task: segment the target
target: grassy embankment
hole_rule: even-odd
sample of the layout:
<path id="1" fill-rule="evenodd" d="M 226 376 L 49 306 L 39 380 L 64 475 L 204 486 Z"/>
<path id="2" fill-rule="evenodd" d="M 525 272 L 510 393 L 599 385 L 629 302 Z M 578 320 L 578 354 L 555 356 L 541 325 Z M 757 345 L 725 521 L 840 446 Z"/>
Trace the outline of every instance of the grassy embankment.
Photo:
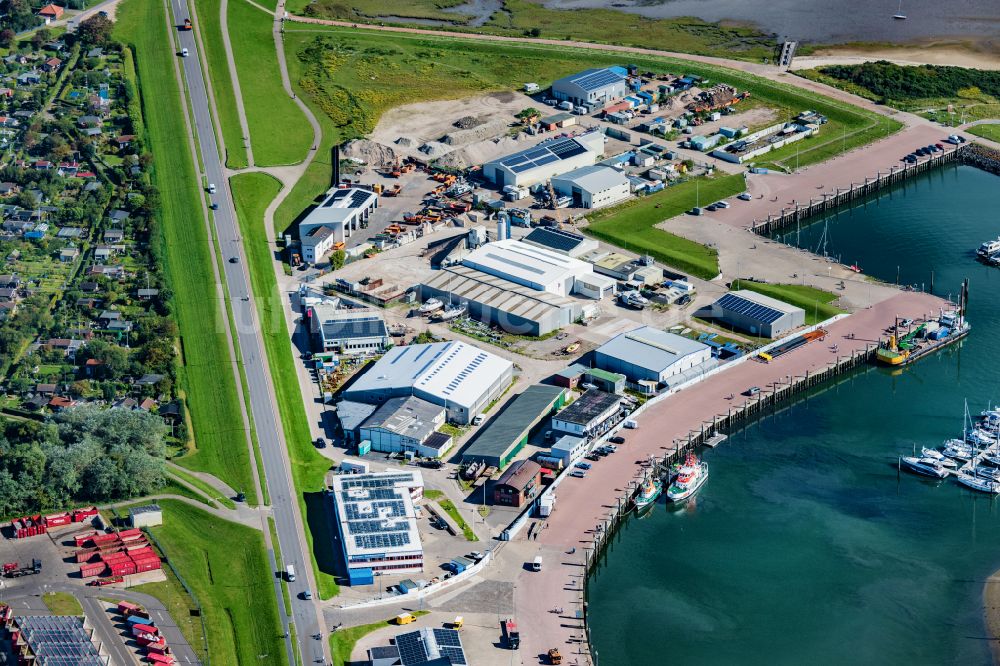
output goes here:
<path id="1" fill-rule="evenodd" d="M 844 314 L 846 310 L 841 309 L 832 304 L 839 298 L 837 294 L 813 287 L 802 285 L 780 284 L 773 284 L 742 280 L 734 280 L 731 286 L 733 290 L 744 289 L 753 291 L 777 299 L 794 306 L 802 308 L 805 312 L 805 320 L 807 325 L 815 324 L 839 314 Z"/>
<path id="2" fill-rule="evenodd" d="M 156 157 L 151 173 L 162 197 L 158 220 L 158 256 L 162 258 L 174 297 L 170 305 L 180 327 L 181 359 L 178 376 L 194 428 L 196 450 L 176 462 L 192 469 L 212 473 L 230 486 L 245 491 L 249 502 L 256 503 L 248 450 L 225 331 L 225 323 L 216 298 L 210 241 L 202 214 L 198 180 L 187 144 L 184 109 L 174 72 L 173 49 L 163 46 L 169 37 L 164 8 L 160 1 L 126 2 L 119 8 L 115 36 L 135 49 L 138 74 L 137 89 L 141 91 L 146 146 Z"/>
<path id="3" fill-rule="evenodd" d="M 200 603 L 208 632 L 208 650 L 213 662 L 229 664 L 286 664 L 287 659 L 276 601 L 270 581 L 274 574 L 270 569 L 262 534 L 257 530 L 216 518 L 200 509 L 175 501 L 160 501 L 164 514 L 164 525 L 149 528 L 164 554 L 177 569 Z M 182 624 L 183 616 L 174 618 Z M 175 598 L 175 590 L 167 598 Z"/>
<path id="4" fill-rule="evenodd" d="M 717 250 L 665 231 L 654 226 L 693 208 L 698 202 L 703 206 L 743 191 L 745 184 L 743 175 L 727 175 L 710 178 L 696 178 L 666 189 L 658 193 L 597 212 L 589 216 L 590 223 L 583 231 L 600 239 L 631 251 L 650 255 L 667 265 L 704 279 L 712 279 L 720 273 Z"/>
<path id="5" fill-rule="evenodd" d="M 201 0 L 194 5 L 196 29 L 200 32 L 204 61 L 215 99 L 217 114 L 215 121 L 221 128 L 224 145 L 223 151 L 226 165 L 234 170 L 248 166 L 248 157 L 243 141 L 242 129 L 240 124 L 235 93 L 223 43 L 220 19 L 220 0 Z M 232 0 L 231 4 L 243 0 Z"/>
<path id="6" fill-rule="evenodd" d="M 75 615 L 79 616 L 84 614 L 82 606 L 79 602 L 72 594 L 64 592 L 51 592 L 43 594 L 42 599 L 45 605 L 53 615 Z"/>
<path id="7" fill-rule="evenodd" d="M 295 103 L 283 90 L 272 31 L 273 17 L 243 0 L 230 0 L 228 6 L 228 21 L 232 48 L 237 68 L 255 163 L 259 165 L 281 165 L 297 163 L 305 159 L 312 143 L 312 130 L 307 120 Z"/>
<path id="8" fill-rule="evenodd" d="M 479 540 L 470 526 L 461 515 L 454 503 L 448 499 L 441 499 L 437 502 L 441 507 L 452 519 L 462 531 L 465 538 L 469 541 L 477 541 Z"/>
<path id="9" fill-rule="evenodd" d="M 215 503 L 200 493 L 193 490 L 182 484 L 176 479 L 168 475 L 165 484 L 156 494 L 163 494 L 176 495 L 194 500 L 213 508 L 218 508 Z"/>
<path id="10" fill-rule="evenodd" d="M 318 453 L 313 446 L 286 326 L 272 263 L 272 252 L 263 227 L 264 211 L 280 190 L 279 182 L 266 174 L 252 173 L 235 176 L 230 181 L 242 235 L 247 241 L 244 245 L 263 338 L 291 464 L 292 473 L 303 518 L 307 525 L 306 535 L 312 553 L 319 594 L 325 599 L 336 595 L 338 590 L 333 573 L 332 537 L 329 533 L 328 518 L 321 493 L 325 474 L 330 469 L 330 461 Z"/>
<path id="11" fill-rule="evenodd" d="M 357 641 L 376 630 L 396 626 L 394 618 L 383 621 L 341 629 L 329 636 L 331 652 L 334 666 L 343 666 L 351 661 L 351 654 Z M 430 611 L 417 610 L 409 612 L 416 617 L 427 615 Z"/>
<path id="12" fill-rule="evenodd" d="M 433 29 L 464 31 L 515 37 L 525 36 L 630 46 L 742 59 L 758 62 L 765 57 L 774 57 L 775 39 L 751 28 L 716 24 L 689 17 L 652 19 L 611 9 L 585 9 L 575 8 L 571 11 L 546 8 L 541 2 L 529 0 L 505 0 L 502 11 L 495 12 L 483 26 L 471 28 L 467 25 L 471 18 L 470 14 L 442 11 L 448 8 L 463 4 L 462 0 L 411 0 L 405 3 L 386 0 L 291 0 L 287 5 L 289 12 L 322 18 L 393 23 L 392 17 L 427 19 L 447 22 Z M 413 25 L 397 21 L 401 25 Z"/>
<path id="13" fill-rule="evenodd" d="M 959 67 L 934 65 L 904 66 L 884 61 L 878 61 L 849 66 L 829 66 L 797 71 L 798 75 L 833 86 L 890 107 L 919 114 L 927 118 L 949 126 L 984 119 L 1000 119 L 1000 72 Z"/>
<path id="14" fill-rule="evenodd" d="M 1000 142 L 1000 124 L 984 124 L 971 127 L 966 130 L 969 133 L 993 141 Z"/>

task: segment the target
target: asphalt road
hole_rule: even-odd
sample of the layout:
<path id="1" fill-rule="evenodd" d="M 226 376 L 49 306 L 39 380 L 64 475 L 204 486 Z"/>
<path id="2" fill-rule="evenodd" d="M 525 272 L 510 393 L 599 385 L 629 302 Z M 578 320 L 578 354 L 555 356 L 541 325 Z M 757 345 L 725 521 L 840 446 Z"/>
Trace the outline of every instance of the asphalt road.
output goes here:
<path id="1" fill-rule="evenodd" d="M 224 173 L 210 112 L 202 66 L 193 31 L 178 31 L 181 48 L 187 48 L 190 56 L 180 59 L 193 110 L 198 141 L 208 182 L 214 184 L 218 190 L 211 198 L 219 207 L 211 213 L 223 256 L 223 271 L 232 301 L 238 347 L 246 372 L 250 405 L 257 433 L 283 562 L 294 566 L 298 578 L 288 586 L 292 596 L 292 617 L 297 631 L 300 655 L 305 664 L 326 663 L 325 641 L 312 639 L 313 634 L 325 633 L 317 601 L 305 601 L 300 597 L 305 590 L 315 591 L 312 570 L 290 472 L 290 468 L 266 368 L 266 359 L 257 319 L 233 202 Z M 173 14 L 177 24 L 192 15 L 185 0 L 171 0 Z M 287 622 L 280 587 L 276 583 L 275 590 L 283 622 Z"/>

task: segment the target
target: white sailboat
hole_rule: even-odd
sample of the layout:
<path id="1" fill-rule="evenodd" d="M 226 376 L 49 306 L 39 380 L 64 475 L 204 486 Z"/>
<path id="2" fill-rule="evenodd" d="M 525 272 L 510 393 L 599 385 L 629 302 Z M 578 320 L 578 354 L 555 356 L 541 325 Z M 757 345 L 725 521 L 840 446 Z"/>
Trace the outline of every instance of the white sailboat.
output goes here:
<path id="1" fill-rule="evenodd" d="M 995 495 L 1000 493 L 1000 482 L 963 472 L 957 474 L 958 482 L 971 489 L 981 492 L 990 493 Z"/>
<path id="2" fill-rule="evenodd" d="M 903 13 L 902 8 L 902 0 L 900 0 L 897 12 L 892 18 L 896 20 L 906 20 L 907 16 Z"/>

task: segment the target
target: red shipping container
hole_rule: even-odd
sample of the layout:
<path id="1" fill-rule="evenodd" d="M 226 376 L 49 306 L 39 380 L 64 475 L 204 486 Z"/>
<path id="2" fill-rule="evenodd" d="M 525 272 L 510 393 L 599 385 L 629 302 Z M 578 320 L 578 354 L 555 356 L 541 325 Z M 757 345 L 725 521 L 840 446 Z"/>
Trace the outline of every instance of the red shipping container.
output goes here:
<path id="1" fill-rule="evenodd" d="M 98 509 L 95 507 L 90 507 L 88 508 L 78 509 L 72 512 L 72 518 L 73 522 L 82 522 L 98 514 Z"/>
<path id="2" fill-rule="evenodd" d="M 168 655 L 162 655 L 151 653 L 146 656 L 146 660 L 150 663 L 160 666 L 172 666 L 175 662 L 172 656 Z"/>
<path id="3" fill-rule="evenodd" d="M 47 526 L 60 526 L 70 524 L 72 521 L 71 517 L 69 513 L 63 513 L 59 514 L 55 514 L 46 516 L 44 521 Z"/>
<path id="4" fill-rule="evenodd" d="M 149 547 L 143 548 L 125 552 L 130 558 L 135 559 L 142 559 L 150 557 L 156 557 L 156 553 Z"/>
<path id="5" fill-rule="evenodd" d="M 133 624 L 132 630 L 133 636 L 138 636 L 142 634 L 151 634 L 158 635 L 158 629 L 150 625 L 140 624 Z"/>
<path id="6" fill-rule="evenodd" d="M 91 538 L 95 545 L 98 545 L 116 541 L 118 538 L 116 534 L 97 534 Z"/>
<path id="7" fill-rule="evenodd" d="M 89 562 L 95 559 L 98 554 L 97 551 L 91 550 L 92 551 L 82 550 L 76 552 L 75 557 L 75 561 L 78 563 L 82 563 Z"/>
<path id="8" fill-rule="evenodd" d="M 161 568 L 161 563 L 158 559 L 156 560 L 149 560 L 137 562 L 135 563 L 136 569 L 136 573 L 157 570 Z"/>
<path id="9" fill-rule="evenodd" d="M 133 612 L 141 609 L 139 606 L 130 602 L 124 601 L 120 601 L 117 606 L 118 613 L 124 614 L 128 614 L 131 610 L 132 614 L 136 614 Z"/>
<path id="10" fill-rule="evenodd" d="M 136 573 L 136 566 L 130 561 L 123 561 L 125 562 L 115 563 L 110 565 L 112 575 L 118 576 L 131 575 Z"/>
<path id="11" fill-rule="evenodd" d="M 148 553 L 138 557 L 131 557 L 132 561 L 137 563 L 142 562 L 152 561 L 159 562 L 160 558 L 154 554 Z"/>
<path id="12" fill-rule="evenodd" d="M 154 653 L 163 655 L 170 654 L 170 650 L 165 641 L 161 640 L 156 643 L 152 643 L 146 646 L 147 653 Z"/>
<path id="13" fill-rule="evenodd" d="M 125 540 L 139 536 L 142 536 L 143 534 L 141 530 L 136 528 L 131 529 L 123 530 L 118 533 L 119 538 Z"/>
<path id="14" fill-rule="evenodd" d="M 98 563 L 96 564 L 85 564 L 80 567 L 80 573 L 82 578 L 92 577 L 102 575 L 107 567 L 102 563 Z"/>
<path id="15" fill-rule="evenodd" d="M 159 641 L 160 639 L 151 635 L 148 635 L 151 637 L 137 636 L 134 637 L 136 641 L 140 646 L 145 647 L 149 645 L 153 644 Z"/>
<path id="16" fill-rule="evenodd" d="M 122 562 L 126 562 L 131 561 L 125 553 L 114 553 L 112 554 L 108 554 L 101 557 L 101 561 L 102 561 L 108 564 L 117 564 Z"/>
<path id="17" fill-rule="evenodd" d="M 92 538 L 100 533 L 95 531 L 77 535 L 74 538 L 75 546 L 78 548 L 82 547 L 87 544 L 92 542 Z"/>
<path id="18" fill-rule="evenodd" d="M 124 545 L 124 549 L 131 552 L 141 550 L 149 550 L 150 546 L 148 542 L 144 539 L 128 542 Z"/>

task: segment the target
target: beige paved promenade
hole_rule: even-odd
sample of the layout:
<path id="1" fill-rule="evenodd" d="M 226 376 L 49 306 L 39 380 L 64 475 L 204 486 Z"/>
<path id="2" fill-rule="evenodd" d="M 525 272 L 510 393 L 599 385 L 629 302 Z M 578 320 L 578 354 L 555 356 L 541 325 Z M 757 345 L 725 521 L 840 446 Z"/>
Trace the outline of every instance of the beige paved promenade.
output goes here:
<path id="1" fill-rule="evenodd" d="M 639 429 L 625 432 L 626 442 L 617 453 L 594 464 L 586 479 L 569 478 L 558 488 L 556 509 L 547 529 L 542 529 L 538 540 L 547 563 L 540 574 L 522 570 L 516 582 L 515 605 L 522 630 L 521 658 L 525 664 L 540 663 L 535 660 L 551 647 L 559 647 L 572 663 L 574 658 L 585 664 L 586 654 L 576 654 L 581 649 L 582 623 L 572 615 L 579 608 L 583 579 L 582 557 L 591 541 L 593 530 L 610 512 L 640 469 L 637 462 L 672 449 L 674 438 L 687 438 L 688 431 L 744 402 L 741 391 L 755 385 L 765 390 L 776 381 L 784 383 L 788 376 L 818 371 L 843 356 L 877 341 L 880 334 L 897 316 L 915 318 L 937 313 L 946 303 L 935 296 L 913 292 L 899 293 L 833 324 L 825 341 L 813 342 L 767 364 L 750 361 L 726 370 L 668 398 L 639 417 Z M 835 343 L 839 348 L 836 353 L 831 349 Z M 559 608 L 563 610 L 562 614 L 551 612 Z"/>

